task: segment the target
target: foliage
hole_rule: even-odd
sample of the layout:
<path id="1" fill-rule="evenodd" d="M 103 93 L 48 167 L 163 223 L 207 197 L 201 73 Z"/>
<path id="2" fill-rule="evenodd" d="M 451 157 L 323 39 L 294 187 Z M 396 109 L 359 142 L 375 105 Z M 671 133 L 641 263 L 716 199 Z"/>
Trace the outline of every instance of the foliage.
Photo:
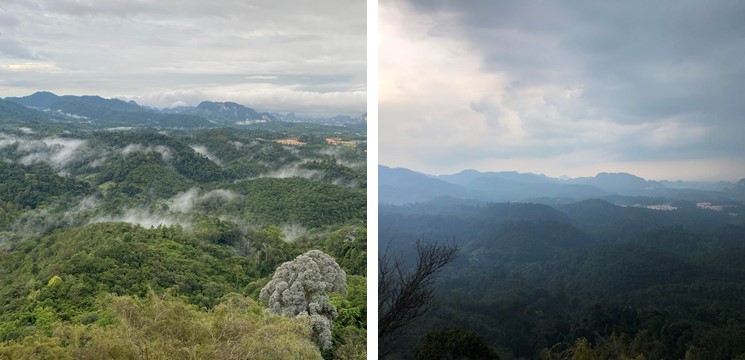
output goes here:
<path id="1" fill-rule="evenodd" d="M 381 245 L 390 240 L 390 250 L 407 259 L 416 259 L 415 241 L 438 233 L 462 247 L 461 254 L 440 277 L 435 286 L 438 300 L 429 315 L 410 325 L 393 348 L 394 355 L 406 357 L 429 329 L 445 326 L 468 328 L 482 336 L 504 358 L 590 359 L 683 358 L 732 359 L 745 354 L 745 267 L 742 262 L 745 227 L 738 217 L 729 216 L 729 224 L 723 224 L 720 216 L 697 215 L 691 210 L 637 217 L 637 211 L 592 201 L 556 207 L 554 216 L 544 206 L 520 205 L 521 210 L 509 213 L 512 203 L 495 206 L 433 205 L 383 207 L 379 216 Z"/>
<path id="2" fill-rule="evenodd" d="M 0 358 L 19 359 L 53 358 L 62 359 L 154 359 L 177 358 L 222 359 L 272 359 L 294 357 L 313 359 L 321 359 L 317 348 L 310 340 L 309 325 L 301 319 L 290 319 L 267 313 L 253 300 L 237 295 L 227 297 L 210 311 L 201 310 L 178 299 L 169 297 L 162 298 L 150 292 L 142 299 L 128 296 L 108 298 L 105 313 L 114 323 L 105 326 L 61 324 L 54 329 L 53 333 L 25 338 L 21 340 L 0 344 Z"/>
<path id="3" fill-rule="evenodd" d="M 292 317 L 301 316 L 309 317 L 312 325 L 314 337 L 316 341 L 323 350 L 331 347 L 331 333 L 332 321 L 337 315 L 336 308 L 330 303 L 327 293 L 336 292 L 346 294 L 346 275 L 332 258 L 318 250 L 312 250 L 298 256 L 295 260 L 282 264 L 276 271 L 270 282 L 261 290 L 260 299 L 268 303 L 270 311 Z"/>
<path id="4" fill-rule="evenodd" d="M 268 223 L 298 223 L 311 227 L 342 223 L 354 219 L 364 219 L 366 215 L 366 196 L 363 191 L 353 190 L 343 187 L 302 178 L 263 178 L 235 183 L 229 187 L 246 196 L 245 201 L 246 209 Z"/>
<path id="5" fill-rule="evenodd" d="M 39 240 L 19 244 L 17 249 L 2 260 L 3 269 L 0 273 L 0 280 L 4 285 L 0 293 L 0 321 L 11 323 L 16 325 L 0 332 L 0 341 L 24 333 L 27 325 L 34 325 L 34 320 L 25 314 L 41 307 L 48 307 L 61 320 L 72 321 L 87 316 L 94 316 L 95 308 L 94 298 L 100 294 L 113 293 L 123 295 L 145 295 L 150 289 L 161 291 L 169 289 L 176 294 L 184 296 L 192 303 L 210 308 L 225 294 L 239 289 L 247 283 L 255 266 L 249 259 L 231 254 L 230 249 L 199 241 L 179 227 L 165 227 L 149 229 L 118 223 L 102 223 L 55 233 Z M 236 277 L 234 266 L 240 266 L 243 272 Z"/>
<path id="6" fill-rule="evenodd" d="M 222 351 L 245 348 L 251 337 L 203 339 L 205 328 L 227 303 L 227 294 L 242 293 L 257 299 L 277 266 L 311 249 L 327 250 L 349 274 L 363 275 L 366 267 L 365 191 L 361 181 L 364 176 L 365 152 L 360 148 L 342 148 L 324 143 L 327 136 L 364 141 L 364 131 L 349 128 L 282 123 L 234 128 L 190 128 L 204 123 L 200 117 L 144 111 L 135 104 L 93 97 L 61 97 L 41 92 L 24 100 L 41 102 L 40 109 L 56 102 L 63 111 L 90 115 L 87 120 L 55 112 L 38 112 L 7 101 L 0 102 L 0 262 L 0 358 L 81 358 L 112 357 L 143 358 L 142 349 L 152 358 L 167 352 L 189 351 L 189 356 L 203 358 L 246 357 Z M 331 333 L 323 333 L 332 344 L 321 353 L 329 359 L 365 358 L 366 327 L 365 277 L 352 277 L 348 286 L 349 296 L 329 300 L 339 311 Z M 259 342 L 281 341 L 291 354 L 316 359 L 320 354 L 309 340 L 318 340 L 320 332 L 311 333 L 312 326 L 330 328 L 331 320 L 318 314 L 312 319 L 277 322 L 278 317 L 262 313 L 260 321 L 238 326 L 265 331 L 271 339 L 253 336 Z M 156 303 L 190 315 L 197 321 L 152 322 L 127 316 L 137 313 L 156 316 L 149 307 Z M 281 145 L 272 140 L 289 137 L 314 138 L 313 144 L 297 147 Z M 248 358 L 280 358 L 288 356 L 262 347 Z M 126 314 L 110 307 L 110 303 L 128 304 Z M 301 164 L 316 162 L 325 164 L 311 171 Z M 226 318 L 239 320 L 244 305 Z M 194 330 L 183 335 L 171 326 Z M 166 299 L 151 304 L 152 296 Z M 304 335 L 295 337 L 300 326 Z"/>
<path id="7" fill-rule="evenodd" d="M 0 201 L 12 203 L 14 207 L 23 207 L 35 208 L 53 201 L 58 198 L 68 198 L 85 193 L 90 189 L 89 184 L 73 179 L 58 175 L 50 166 L 43 164 L 24 165 L 4 162 L 0 161 Z"/>
<path id="8" fill-rule="evenodd" d="M 486 344 L 482 337 L 471 331 L 458 328 L 441 328 L 430 332 L 421 339 L 414 350 L 414 357 L 418 360 L 438 360 L 442 359 L 465 360 L 498 360 L 499 356 Z"/>
<path id="9" fill-rule="evenodd" d="M 312 161 L 304 163 L 300 168 L 311 170 L 321 171 L 323 174 L 323 179 L 327 181 L 358 186 L 362 188 L 366 188 L 366 171 L 359 171 L 342 165 L 332 160 L 324 160 L 320 161 Z"/>
<path id="10" fill-rule="evenodd" d="M 341 267 L 349 274 L 358 275 L 365 275 L 367 271 L 367 228 L 363 228 L 348 226 L 344 227 L 326 236 L 323 246 L 324 251 L 336 259 Z"/>
<path id="11" fill-rule="evenodd" d="M 421 317 L 431 308 L 434 295 L 433 285 L 435 277 L 446 265 L 454 260 L 459 250 L 457 246 L 433 243 L 422 244 L 418 240 L 416 244 L 417 254 L 417 261 L 413 270 L 405 270 L 401 262 L 392 258 L 387 251 L 380 255 L 378 270 L 378 337 L 381 345 L 387 349 L 392 337 L 403 328 Z M 382 355 L 387 352 L 380 350 Z"/>

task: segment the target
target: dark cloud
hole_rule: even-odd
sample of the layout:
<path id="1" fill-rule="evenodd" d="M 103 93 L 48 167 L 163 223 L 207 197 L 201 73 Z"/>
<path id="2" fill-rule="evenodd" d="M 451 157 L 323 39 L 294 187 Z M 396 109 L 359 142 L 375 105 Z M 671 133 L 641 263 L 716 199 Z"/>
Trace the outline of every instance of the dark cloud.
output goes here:
<path id="1" fill-rule="evenodd" d="M 586 98 L 588 103 L 601 105 L 611 115 L 622 121 L 647 121 L 651 118 L 696 112 L 717 113 L 732 116 L 745 110 L 745 103 L 737 93 L 745 81 L 745 12 L 745 3 L 730 1 L 702 2 L 695 1 L 619 2 L 574 2 L 548 3 L 535 1 L 500 2 L 476 1 L 464 6 L 458 2 L 413 1 L 427 11 L 448 11 L 456 13 L 468 40 L 485 53 L 485 70 L 509 72 L 516 80 L 532 85 L 555 81 L 587 84 Z"/>
<path id="2" fill-rule="evenodd" d="M 434 19 L 428 34 L 429 39 L 453 39 L 465 43 L 481 59 L 480 68 L 483 73 L 498 74 L 508 84 L 499 88 L 503 93 L 490 105 L 477 98 L 470 101 L 471 111 L 484 114 L 494 124 L 511 109 L 519 117 L 524 136 L 518 145 L 489 152 L 500 158 L 514 157 L 516 151 L 529 156 L 568 154 L 581 149 L 597 149 L 617 161 L 655 161 L 689 159 L 723 156 L 745 158 L 745 147 L 737 134 L 745 133 L 745 97 L 745 3 L 725 0 L 709 2 L 691 1 L 617 2 L 571 1 L 555 2 L 533 1 L 441 1 L 409 0 L 407 11 Z M 608 135 L 604 144 L 595 133 Z M 402 6 L 394 1 L 383 1 L 389 6 Z"/>

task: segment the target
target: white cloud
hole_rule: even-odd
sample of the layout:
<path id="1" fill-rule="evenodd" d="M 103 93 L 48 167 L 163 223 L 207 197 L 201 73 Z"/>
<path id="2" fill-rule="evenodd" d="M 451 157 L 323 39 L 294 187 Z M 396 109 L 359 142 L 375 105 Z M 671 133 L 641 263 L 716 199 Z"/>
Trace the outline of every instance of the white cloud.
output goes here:
<path id="1" fill-rule="evenodd" d="M 210 153 L 206 146 L 200 145 L 191 145 L 192 149 L 199 154 L 203 155 L 209 159 L 210 161 L 214 162 L 219 165 L 223 165 L 219 158 L 217 158 L 214 154 Z"/>
<path id="2" fill-rule="evenodd" d="M 17 151 L 24 154 L 21 158 L 21 162 L 27 165 L 38 162 L 47 162 L 56 169 L 63 169 L 80 155 L 86 144 L 85 140 L 66 138 L 51 137 L 38 140 L 15 140 L 18 144 Z"/>
<path id="3" fill-rule="evenodd" d="M 152 146 L 144 146 L 140 144 L 130 144 L 121 150 L 123 155 L 128 155 L 137 152 L 157 152 L 161 154 L 163 160 L 168 161 L 172 159 L 173 155 L 171 149 L 166 146 L 162 145 Z"/>
<path id="4" fill-rule="evenodd" d="M 179 224 L 188 228 L 190 224 L 188 221 L 182 221 L 176 217 L 156 214 L 146 210 L 138 209 L 129 209 L 123 215 L 113 216 L 100 216 L 91 220 L 90 223 L 115 222 L 122 222 L 134 224 L 137 224 L 144 227 L 157 227 L 161 225 L 168 226 Z"/>
<path id="5" fill-rule="evenodd" d="M 399 3 L 379 6 L 380 30 L 379 110 L 380 114 L 380 162 L 392 164 L 409 149 L 420 149 L 424 152 L 439 148 L 449 151 L 458 146 L 476 141 L 511 143 L 523 136 L 520 119 L 509 113 L 503 113 L 500 118 L 491 118 L 493 114 L 474 111 L 472 104 L 484 100 L 499 103 L 507 83 L 501 75 L 481 72 L 481 59 L 479 54 L 462 42 L 449 38 L 430 36 L 434 26 L 446 26 L 450 20 L 448 14 L 438 14 L 433 18 L 418 15 Z"/>
<path id="6" fill-rule="evenodd" d="M 306 169 L 302 169 L 295 165 L 281 168 L 281 169 L 262 174 L 261 173 L 260 177 L 273 178 L 289 178 L 293 177 L 312 178 L 318 175 L 320 171 Z"/>
<path id="7" fill-rule="evenodd" d="M 203 100 L 241 102 L 258 109 L 313 115 L 357 114 L 365 111 L 366 63 L 366 7 L 364 2 L 328 0 L 309 2 L 290 0 L 256 2 L 187 0 L 179 2 L 178 6 L 154 0 L 104 2 L 43 0 L 36 2 L 12 0 L 3 3 L 3 8 L 16 19 L 15 25 L 3 30 L 3 36 L 12 39 L 0 44 L 0 51 L 15 52 L 15 59 L 0 59 L 1 96 L 20 96 L 44 89 L 60 94 L 83 95 L 95 94 L 107 97 L 134 99 L 145 105 L 163 107 L 185 104 L 194 105 Z M 196 100 L 190 93 L 205 96 Z"/>
<path id="8" fill-rule="evenodd" d="M 195 187 L 178 194 L 169 200 L 167 204 L 168 204 L 170 211 L 178 213 L 189 213 L 196 207 L 207 202 L 213 201 L 224 202 L 229 202 L 240 197 L 238 194 L 230 190 L 220 189 L 212 190 L 204 193 Z"/>

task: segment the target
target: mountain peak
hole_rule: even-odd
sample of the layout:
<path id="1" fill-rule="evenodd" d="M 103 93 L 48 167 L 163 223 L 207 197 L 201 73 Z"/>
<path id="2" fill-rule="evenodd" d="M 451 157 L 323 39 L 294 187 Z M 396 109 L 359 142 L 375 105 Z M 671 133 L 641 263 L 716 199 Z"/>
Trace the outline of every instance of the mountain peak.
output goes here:
<path id="1" fill-rule="evenodd" d="M 48 91 L 39 91 L 30 95 L 22 97 L 7 97 L 5 100 L 11 101 L 24 106 L 35 108 L 39 109 L 48 108 L 51 104 L 60 99 L 60 97 L 53 93 Z"/>

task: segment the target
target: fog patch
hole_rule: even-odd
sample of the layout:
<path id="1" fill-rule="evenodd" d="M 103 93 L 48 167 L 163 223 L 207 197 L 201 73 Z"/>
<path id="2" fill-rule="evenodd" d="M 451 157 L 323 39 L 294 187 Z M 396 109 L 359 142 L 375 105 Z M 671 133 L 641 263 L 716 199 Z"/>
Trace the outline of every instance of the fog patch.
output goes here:
<path id="1" fill-rule="evenodd" d="M 206 146 L 200 145 L 191 145 L 192 149 L 199 154 L 200 154 L 208 158 L 209 160 L 214 162 L 219 165 L 223 165 L 219 158 L 209 152 Z"/>
<path id="2" fill-rule="evenodd" d="M 273 178 L 286 178 L 299 177 L 306 178 L 310 179 L 316 177 L 320 172 L 317 170 L 302 169 L 297 166 L 283 168 L 260 175 L 260 177 Z"/>
<path id="3" fill-rule="evenodd" d="M 331 180 L 331 184 L 342 187 L 350 188 L 351 189 L 355 189 L 359 188 L 359 184 L 355 181 L 342 179 L 336 179 L 332 181 Z"/>
<path id="4" fill-rule="evenodd" d="M 194 187 L 186 191 L 178 194 L 169 200 L 167 204 L 171 212 L 189 213 L 199 206 L 210 202 L 227 203 L 239 197 L 239 195 L 231 190 L 219 189 L 213 190 L 203 193 L 198 188 Z"/>
<path id="5" fill-rule="evenodd" d="M 338 159 L 337 158 L 336 163 L 342 166 L 353 169 L 361 169 L 366 168 L 367 165 L 365 161 L 351 161 Z"/>
<path id="6" fill-rule="evenodd" d="M 18 130 L 25 134 L 35 134 L 35 133 L 31 128 L 25 127 L 19 127 Z"/>
<path id="7" fill-rule="evenodd" d="M 297 239 L 308 236 L 308 229 L 303 226 L 299 224 L 285 224 L 280 228 L 285 235 L 285 241 L 290 242 L 295 242 Z"/>
<path id="8" fill-rule="evenodd" d="M 230 141 L 229 143 L 235 147 L 237 151 L 238 150 L 242 150 L 245 145 L 244 143 L 237 141 Z"/>
<path id="9" fill-rule="evenodd" d="M 100 166 L 105 164 L 108 159 L 105 157 L 97 159 L 96 159 L 89 164 L 89 167 L 92 168 L 96 168 Z"/>
<path id="10" fill-rule="evenodd" d="M 97 195 L 94 194 L 83 198 L 76 206 L 64 212 L 63 219 L 67 224 L 71 226 L 80 221 L 80 219 L 85 218 L 90 215 L 92 215 L 92 212 L 98 208 L 101 202 Z"/>
<path id="11" fill-rule="evenodd" d="M 161 154 L 162 158 L 166 161 L 170 161 L 173 157 L 172 151 L 166 146 L 161 145 L 153 146 L 144 146 L 140 144 L 130 144 L 121 150 L 121 153 L 126 156 L 138 152 L 156 152 Z"/>
<path id="12" fill-rule="evenodd" d="M 329 147 L 325 147 L 319 151 L 319 153 L 325 155 L 330 156 L 336 158 L 341 156 L 342 155 L 342 151 L 339 147 L 333 146 L 327 146 Z"/>
<path id="13" fill-rule="evenodd" d="M 343 159 L 345 153 L 351 154 L 349 149 L 345 149 L 341 147 L 326 147 L 322 149 L 317 153 L 331 157 L 338 165 L 344 166 L 350 168 L 361 168 L 366 167 L 366 162 L 362 160 L 352 161 Z"/>
<path id="14" fill-rule="evenodd" d="M 86 144 L 85 140 L 66 138 L 55 138 L 47 138 L 39 140 L 19 141 L 17 151 L 21 153 L 27 153 L 19 160 L 25 165 L 29 165 L 38 162 L 47 162 L 57 169 L 63 168 L 75 159 L 79 155 L 80 151 Z"/>
<path id="15" fill-rule="evenodd" d="M 300 153 L 300 150 L 296 147 L 298 146 L 283 146 L 283 149 L 294 155 L 296 155 Z"/>
<path id="16" fill-rule="evenodd" d="M 5 133 L 0 133 L 0 149 L 13 145 L 19 142 L 19 139 L 11 135 L 3 134 Z"/>
<path id="17" fill-rule="evenodd" d="M 169 226 L 177 224 L 181 225 L 187 228 L 191 225 L 188 221 L 183 221 L 173 216 L 169 216 L 142 209 L 128 209 L 123 215 L 107 216 L 100 216 L 93 219 L 88 223 L 119 222 L 121 222 L 140 225 L 145 228 L 163 226 Z"/>
<path id="18" fill-rule="evenodd" d="M 55 218 L 55 215 L 59 216 L 47 208 L 41 209 L 36 209 L 24 212 L 18 217 L 10 227 L 11 232 L 17 234 L 45 234 L 56 226 L 58 218 Z"/>

